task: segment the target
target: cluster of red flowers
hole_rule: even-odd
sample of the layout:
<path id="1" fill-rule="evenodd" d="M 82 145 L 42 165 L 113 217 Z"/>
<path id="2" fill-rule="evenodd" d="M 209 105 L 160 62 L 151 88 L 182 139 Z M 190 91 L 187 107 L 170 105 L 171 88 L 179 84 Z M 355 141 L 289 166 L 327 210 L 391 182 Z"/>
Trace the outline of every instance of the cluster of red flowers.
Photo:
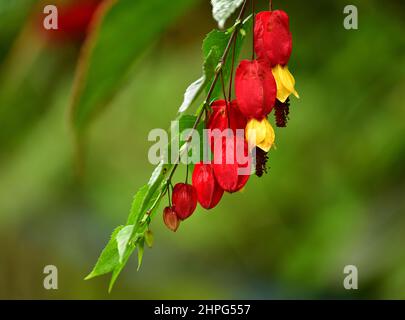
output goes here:
<path id="1" fill-rule="evenodd" d="M 254 48 L 257 58 L 251 61 L 245 60 L 241 61 L 236 71 L 235 82 L 235 90 L 236 100 L 232 101 L 220 100 L 213 102 L 210 109 L 206 129 L 232 132 L 232 135 L 221 135 L 222 142 L 214 144 L 214 136 L 208 137 L 213 153 L 213 162 L 202 162 L 195 165 L 192 178 L 192 184 L 182 183 L 176 185 L 173 190 L 172 199 L 172 205 L 164 209 L 164 221 L 169 229 L 176 231 L 180 222 L 193 214 L 198 202 L 204 209 L 211 209 L 217 205 L 225 192 L 233 193 L 239 191 L 246 185 L 251 173 L 249 161 L 245 162 L 241 160 L 246 158 L 238 156 L 236 151 L 240 150 L 249 155 L 255 154 L 256 165 L 255 167 L 256 175 L 260 176 L 267 170 L 266 163 L 268 158 L 267 154 L 274 143 L 275 135 L 273 128 L 267 119 L 269 114 L 275 109 L 276 125 L 285 128 L 289 110 L 289 103 L 288 98 L 291 94 L 298 95 L 294 88 L 295 82 L 287 66 L 292 50 L 292 38 L 289 28 L 289 16 L 283 11 L 278 10 L 261 12 L 256 15 L 254 30 Z M 244 130 L 244 137 L 237 134 L 238 128 Z M 243 174 L 240 169 L 246 169 Z M 238 149 L 238 144 L 243 146 Z"/>

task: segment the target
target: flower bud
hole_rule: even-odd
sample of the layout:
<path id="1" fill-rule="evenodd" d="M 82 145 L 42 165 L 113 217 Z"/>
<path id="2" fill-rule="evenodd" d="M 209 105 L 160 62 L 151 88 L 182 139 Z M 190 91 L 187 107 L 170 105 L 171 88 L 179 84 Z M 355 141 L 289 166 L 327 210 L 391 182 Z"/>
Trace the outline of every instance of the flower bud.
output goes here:
<path id="1" fill-rule="evenodd" d="M 173 207 L 166 207 L 163 212 L 163 219 L 165 224 L 168 228 L 169 229 L 174 232 L 178 229 L 180 222 L 175 211 L 174 212 Z"/>
<path id="2" fill-rule="evenodd" d="M 195 189 L 192 185 L 183 183 L 179 183 L 174 186 L 172 197 L 172 201 L 174 210 L 176 212 L 177 216 L 180 220 L 184 220 L 188 218 L 195 211 L 197 204 L 197 193 Z"/>
<path id="3" fill-rule="evenodd" d="M 154 236 L 152 231 L 151 230 L 147 230 L 145 233 L 145 241 L 148 247 L 151 248 L 153 246 L 154 240 Z"/>
<path id="4" fill-rule="evenodd" d="M 254 36 L 255 38 L 255 51 L 259 59 L 264 59 L 272 67 L 279 64 L 283 66 L 287 64 L 291 55 L 292 49 L 292 36 L 289 27 L 289 17 L 284 11 L 278 10 L 273 11 L 266 11 L 258 13 L 255 18 Z"/>
<path id="5" fill-rule="evenodd" d="M 260 120 L 266 117 L 271 111 L 275 104 L 277 89 L 276 82 L 270 68 L 266 67 L 263 63 L 257 60 L 251 61 L 247 60 L 243 60 L 239 65 L 236 72 L 235 81 L 235 92 L 238 103 L 239 109 L 244 116 L 248 118 L 253 118 Z"/>
<path id="6" fill-rule="evenodd" d="M 197 197 L 198 201 L 203 208 L 208 209 L 212 209 L 218 204 L 221 199 L 223 195 L 224 191 L 219 185 L 215 178 L 213 170 L 211 164 L 205 164 L 201 162 L 195 165 L 192 178 L 192 183 L 195 188 L 197 192 Z"/>

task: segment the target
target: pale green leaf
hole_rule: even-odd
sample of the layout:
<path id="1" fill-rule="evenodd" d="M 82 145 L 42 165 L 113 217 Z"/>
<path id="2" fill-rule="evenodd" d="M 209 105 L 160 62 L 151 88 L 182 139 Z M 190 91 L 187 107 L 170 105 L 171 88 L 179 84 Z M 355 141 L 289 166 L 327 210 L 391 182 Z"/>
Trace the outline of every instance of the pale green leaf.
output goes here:
<path id="1" fill-rule="evenodd" d="M 137 221 L 139 217 L 138 216 L 139 212 L 144 200 L 147 193 L 149 189 L 148 185 L 144 185 L 139 189 L 134 198 L 131 208 L 130 213 L 127 220 L 127 225 L 132 225 Z"/>
<path id="2" fill-rule="evenodd" d="M 144 243 L 145 243 L 144 239 L 141 239 L 138 244 L 137 249 L 138 247 L 138 262 L 137 271 L 139 271 L 140 267 L 141 267 L 143 258 L 144 250 Z"/>
<path id="3" fill-rule="evenodd" d="M 122 263 L 123 261 L 124 255 L 128 246 L 129 241 L 132 233 L 133 231 L 134 225 L 128 225 L 121 229 L 119 233 L 117 234 L 116 239 L 119 257 L 119 262 Z"/>
<path id="4" fill-rule="evenodd" d="M 234 27 L 229 29 L 231 30 L 224 31 L 214 30 L 209 33 L 204 40 L 202 48 L 205 59 L 204 68 L 210 72 L 215 72 L 215 70 L 221 61 L 222 56 L 229 41 Z M 252 20 L 249 16 L 244 22 L 240 28 L 246 32 L 238 32 L 235 45 L 235 61 L 237 61 L 242 47 L 243 42 L 246 37 L 247 32 L 251 27 Z M 232 69 L 232 62 L 233 48 L 230 49 L 226 62 L 222 68 L 222 72 L 224 79 L 224 83 L 228 83 Z M 221 81 L 217 81 L 211 96 L 211 101 L 223 97 Z M 212 76 L 206 84 L 206 91 L 208 91 L 214 79 Z"/>
<path id="5" fill-rule="evenodd" d="M 244 0 L 211 0 L 213 17 L 217 21 L 220 28 L 223 28 L 227 19 L 233 14 L 238 7 L 242 4 Z"/>
<path id="6" fill-rule="evenodd" d="M 111 272 L 119 265 L 119 257 L 116 239 L 117 234 L 122 230 L 123 226 L 118 226 L 114 231 L 111 236 L 110 240 L 102 252 L 95 266 L 89 275 L 84 279 L 87 280 Z"/>
<path id="7" fill-rule="evenodd" d="M 178 111 L 180 113 L 184 113 L 192 104 L 197 98 L 201 92 L 202 92 L 206 82 L 206 76 L 204 75 L 190 85 L 187 89 L 184 95 L 184 99 L 183 102 Z"/>
<path id="8" fill-rule="evenodd" d="M 118 263 L 112 272 L 112 275 L 110 281 L 109 288 L 108 292 L 109 291 L 110 293 L 118 277 L 128 261 L 130 257 L 135 249 L 135 246 L 130 246 L 126 252 L 124 256 L 123 261 L 122 263 Z"/>

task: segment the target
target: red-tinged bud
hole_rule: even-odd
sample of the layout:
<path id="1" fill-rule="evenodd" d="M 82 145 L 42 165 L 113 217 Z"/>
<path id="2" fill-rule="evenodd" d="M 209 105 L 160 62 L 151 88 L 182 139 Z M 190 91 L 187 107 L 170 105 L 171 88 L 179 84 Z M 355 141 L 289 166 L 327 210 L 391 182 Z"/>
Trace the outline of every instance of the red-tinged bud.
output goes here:
<path id="1" fill-rule="evenodd" d="M 251 161 L 251 157 L 248 151 L 248 145 L 244 137 L 236 136 L 227 136 L 222 142 L 220 146 L 216 145 L 214 152 L 214 162 L 212 166 L 216 180 L 221 188 L 230 193 L 236 192 L 242 189 L 246 184 L 250 176 Z"/>
<path id="2" fill-rule="evenodd" d="M 208 209 L 212 209 L 218 204 L 221 199 L 223 195 L 224 191 L 219 185 L 215 178 L 212 166 L 211 164 L 197 163 L 194 168 L 192 179 L 192 183 L 195 188 L 197 193 L 197 197 L 198 201 L 203 208 Z"/>
<path id="3" fill-rule="evenodd" d="M 194 187 L 189 184 L 179 183 L 175 185 L 173 190 L 172 199 L 173 207 L 177 215 L 180 220 L 184 220 L 188 218 L 195 211 L 197 204 L 197 193 Z"/>
<path id="4" fill-rule="evenodd" d="M 103 0 L 74 0 L 67 4 L 58 7 L 58 30 L 44 30 L 44 34 L 53 42 L 76 41 L 82 41 L 86 36 L 91 22 L 97 9 L 102 1 Z"/>
<path id="5" fill-rule="evenodd" d="M 236 72 L 235 83 L 235 91 L 239 109 L 244 116 L 248 118 L 254 118 L 258 120 L 261 120 L 269 114 L 274 106 L 277 93 L 277 85 L 271 70 L 262 63 L 257 60 L 251 61 L 247 60 L 243 60 L 239 65 Z"/>
<path id="6" fill-rule="evenodd" d="M 230 103 L 226 103 L 225 100 L 216 100 L 211 106 L 211 113 L 207 124 L 207 128 L 211 130 L 208 137 L 212 150 L 214 149 L 214 137 L 213 130 L 218 130 L 222 133 L 228 128 L 232 129 L 234 136 L 237 129 L 245 129 L 247 124 L 247 120 L 240 111 L 235 100 Z M 228 108 L 229 110 L 229 120 L 228 117 Z"/>
<path id="7" fill-rule="evenodd" d="M 259 59 L 263 59 L 273 67 L 276 65 L 281 65 L 283 66 L 287 64 L 291 55 L 292 49 L 292 36 L 289 27 L 289 17 L 284 11 L 278 10 L 270 11 L 261 12 L 256 15 L 254 32 L 255 42 L 255 51 Z"/>
<path id="8" fill-rule="evenodd" d="M 174 211 L 173 207 L 166 207 L 163 212 L 163 219 L 165 224 L 168 228 L 169 229 L 174 232 L 178 229 L 180 222 L 175 211 Z"/>

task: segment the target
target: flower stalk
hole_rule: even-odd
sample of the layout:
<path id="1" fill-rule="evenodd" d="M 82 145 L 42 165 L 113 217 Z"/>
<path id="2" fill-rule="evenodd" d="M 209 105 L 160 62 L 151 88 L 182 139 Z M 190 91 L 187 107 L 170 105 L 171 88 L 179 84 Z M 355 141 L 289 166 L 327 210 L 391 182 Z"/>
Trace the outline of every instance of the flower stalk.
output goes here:
<path id="1" fill-rule="evenodd" d="M 211 97 L 215 87 L 222 73 L 222 70 L 226 62 L 228 55 L 233 44 L 235 44 L 239 30 L 246 10 L 247 4 L 247 0 L 245 0 L 242 5 L 241 9 L 235 24 L 230 38 L 225 49 L 223 54 L 215 71 L 213 82 L 212 82 L 206 97 L 203 103 L 203 107 L 198 111 L 197 118 L 190 132 L 190 135 L 186 138 L 185 147 L 183 151 L 188 149 L 189 145 L 192 140 L 192 132 L 196 130 L 201 121 L 203 116 L 207 110 L 208 105 L 209 106 Z M 166 181 L 166 185 L 170 184 L 175 173 L 179 165 L 183 153 L 181 151 L 171 171 L 169 176 Z M 161 192 L 156 201 L 151 208 L 146 211 L 146 215 L 149 216 L 156 206 L 159 201 L 166 192 L 168 188 L 164 188 Z M 233 53 L 232 65 L 232 69 L 234 69 L 235 58 Z M 232 50 L 235 51 L 235 48 Z"/>

